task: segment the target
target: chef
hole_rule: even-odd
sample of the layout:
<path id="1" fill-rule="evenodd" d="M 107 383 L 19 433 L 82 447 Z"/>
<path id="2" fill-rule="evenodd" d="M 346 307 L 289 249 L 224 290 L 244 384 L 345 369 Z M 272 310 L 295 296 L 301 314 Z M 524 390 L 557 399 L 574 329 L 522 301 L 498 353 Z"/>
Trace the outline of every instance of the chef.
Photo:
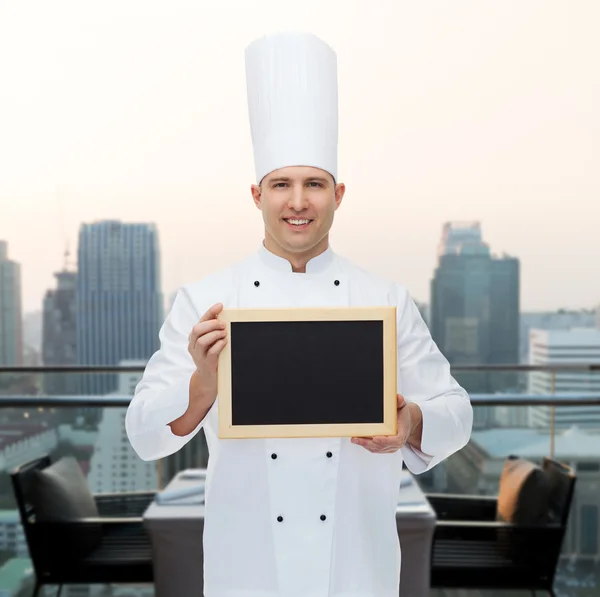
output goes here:
<path id="1" fill-rule="evenodd" d="M 240 262 L 180 288 L 160 332 L 161 346 L 149 361 L 126 414 L 126 430 L 132 446 L 142 460 L 156 460 L 177 452 L 203 428 L 209 448 L 204 533 L 204 596 L 213 597 L 397 597 L 401 559 L 395 516 L 403 461 L 413 474 L 425 472 L 467 444 L 472 429 L 472 409 L 467 393 L 452 378 L 448 362 L 439 351 L 406 288 L 361 269 L 331 249 L 329 231 L 346 189 L 338 180 L 337 157 L 338 132 L 337 63 L 335 52 L 325 43 L 311 34 L 292 33 L 266 36 L 251 43 L 246 50 L 247 95 L 256 174 L 251 195 L 264 220 L 264 237 L 255 252 Z M 398 436 L 369 438 L 218 439 L 217 357 L 228 340 L 218 315 L 223 308 L 242 308 L 378 306 L 394 305 L 397 309 Z M 301 373 L 290 363 L 290 383 Z"/>

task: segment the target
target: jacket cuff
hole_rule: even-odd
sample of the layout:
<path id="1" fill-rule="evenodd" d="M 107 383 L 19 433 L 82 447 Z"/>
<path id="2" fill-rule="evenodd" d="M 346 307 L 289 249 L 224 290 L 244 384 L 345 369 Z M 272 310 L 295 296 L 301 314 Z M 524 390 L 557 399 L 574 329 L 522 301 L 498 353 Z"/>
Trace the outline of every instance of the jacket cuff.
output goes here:
<path id="1" fill-rule="evenodd" d="M 170 432 L 169 423 L 181 417 L 186 411 L 189 405 L 189 394 L 190 378 L 185 378 L 176 384 L 165 389 L 161 392 L 146 397 L 146 401 L 145 408 L 151 420 L 151 427 L 161 427 L 166 426 Z"/>
<path id="2" fill-rule="evenodd" d="M 409 471 L 414 474 L 419 474 L 425 472 L 430 467 L 433 457 L 426 454 L 420 450 L 409 444 L 406 444 L 402 449 L 403 459 Z"/>

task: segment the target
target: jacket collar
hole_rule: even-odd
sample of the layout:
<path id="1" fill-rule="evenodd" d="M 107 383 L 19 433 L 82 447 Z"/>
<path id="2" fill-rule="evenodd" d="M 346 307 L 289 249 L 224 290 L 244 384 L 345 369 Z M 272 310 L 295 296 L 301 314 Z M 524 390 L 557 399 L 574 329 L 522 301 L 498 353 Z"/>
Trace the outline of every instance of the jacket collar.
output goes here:
<path id="1" fill-rule="evenodd" d="M 287 259 L 277 256 L 266 248 L 263 242 L 258 252 L 259 259 L 263 265 L 273 270 L 284 273 L 293 273 L 291 264 Z M 326 272 L 333 263 L 335 254 L 329 245 L 326 250 L 309 261 L 306 266 L 306 274 L 317 274 Z"/>

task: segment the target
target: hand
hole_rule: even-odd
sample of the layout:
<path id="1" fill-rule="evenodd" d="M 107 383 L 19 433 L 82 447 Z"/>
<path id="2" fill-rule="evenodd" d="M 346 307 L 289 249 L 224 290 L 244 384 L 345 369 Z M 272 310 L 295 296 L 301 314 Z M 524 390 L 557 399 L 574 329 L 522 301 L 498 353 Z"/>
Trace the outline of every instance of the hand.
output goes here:
<path id="1" fill-rule="evenodd" d="M 418 448 L 420 447 L 422 424 L 422 414 L 419 406 L 415 403 L 407 403 L 402 395 L 397 395 L 398 421 L 398 433 L 394 436 L 356 437 L 351 440 L 354 443 L 363 447 L 373 453 L 395 453 L 409 443 Z"/>
<path id="2" fill-rule="evenodd" d="M 198 392 L 208 399 L 216 400 L 218 379 L 217 368 L 219 355 L 227 343 L 225 324 L 217 318 L 223 307 L 222 303 L 217 303 L 208 309 L 197 324 L 193 328 L 190 334 L 188 350 L 196 366 L 199 380 Z"/>

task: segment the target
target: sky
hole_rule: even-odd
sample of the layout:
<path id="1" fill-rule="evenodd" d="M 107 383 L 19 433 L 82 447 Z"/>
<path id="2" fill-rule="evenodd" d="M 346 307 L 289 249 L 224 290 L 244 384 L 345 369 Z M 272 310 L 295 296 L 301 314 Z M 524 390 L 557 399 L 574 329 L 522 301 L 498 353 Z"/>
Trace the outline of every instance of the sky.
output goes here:
<path id="1" fill-rule="evenodd" d="M 3 0 L 0 4 L 0 239 L 8 240 L 10 257 L 22 265 L 23 311 L 40 310 L 45 290 L 54 286 L 53 273 L 62 268 L 65 245 L 75 259 L 79 224 L 104 219 L 157 223 L 160 235 L 163 291 L 167 297 L 178 287 L 224 267 L 258 249 L 263 236 L 262 218 L 250 199 L 254 170 L 246 100 L 244 49 L 253 39 L 274 31 L 305 30 L 320 36 L 337 51 L 339 72 L 339 174 L 348 189 L 331 231 L 332 248 L 362 266 L 407 286 L 415 300 L 428 302 L 442 227 L 445 221 L 478 220 L 493 253 L 515 255 L 521 259 L 521 310 L 591 308 L 600 303 L 600 34 L 600 2 L 553 0 L 352 1 L 304 0 L 300 3 L 261 0 L 217 2 L 164 0 L 83 2 Z"/>

